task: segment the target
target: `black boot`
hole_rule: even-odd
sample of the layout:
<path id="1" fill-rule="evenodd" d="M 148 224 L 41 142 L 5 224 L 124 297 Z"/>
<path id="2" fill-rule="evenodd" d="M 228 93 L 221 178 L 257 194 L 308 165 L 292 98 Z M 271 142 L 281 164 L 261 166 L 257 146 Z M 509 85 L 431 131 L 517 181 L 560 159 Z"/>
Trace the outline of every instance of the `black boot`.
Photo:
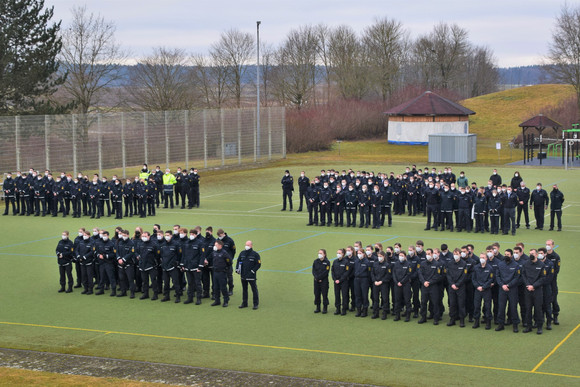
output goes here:
<path id="1" fill-rule="evenodd" d="M 547 320 L 546 327 L 547 330 L 552 330 L 552 322 L 551 320 Z"/>
<path id="2" fill-rule="evenodd" d="M 426 322 L 427 320 L 425 316 L 422 316 L 420 320 L 419 319 L 418 324 L 422 324 Z"/>
<path id="3" fill-rule="evenodd" d="M 349 308 L 342 308 L 341 312 L 341 316 L 343 316 L 347 314 L 347 309 Z"/>
<path id="4" fill-rule="evenodd" d="M 104 294 L 104 292 L 103 288 L 101 288 L 94 294 L 96 295 L 100 295 Z"/>
<path id="5" fill-rule="evenodd" d="M 396 313 L 395 316 L 394 321 L 398 321 L 402 318 L 401 317 L 400 313 Z"/>
<path id="6" fill-rule="evenodd" d="M 357 306 L 356 311 L 355 317 L 360 317 L 361 315 L 361 308 L 358 308 Z"/>
<path id="7" fill-rule="evenodd" d="M 140 296 L 140 300 L 146 299 L 150 297 L 149 296 L 148 291 L 147 293 L 143 293 L 141 297 Z"/>
<path id="8" fill-rule="evenodd" d="M 447 326 L 452 326 L 456 325 L 455 319 L 450 319 L 450 320 L 447 324 Z"/>
<path id="9" fill-rule="evenodd" d="M 151 296 L 151 300 L 154 301 L 158 299 L 158 295 L 159 294 L 155 293 L 154 293 L 152 298 Z"/>
<path id="10" fill-rule="evenodd" d="M 110 297 L 115 297 L 116 295 L 116 289 L 113 287 L 111 291 Z"/>
<path id="11" fill-rule="evenodd" d="M 65 292 L 65 286 L 61 286 L 61 287 L 58 291 L 58 293 L 62 293 Z"/>
<path id="12" fill-rule="evenodd" d="M 322 310 L 322 314 L 327 314 L 327 305 L 324 305 Z"/>
<path id="13" fill-rule="evenodd" d="M 321 312 L 320 305 L 321 304 L 317 304 L 314 313 L 319 313 Z"/>
<path id="14" fill-rule="evenodd" d="M 502 324 L 500 323 L 495 329 L 496 332 L 503 331 L 505 329 L 504 324 Z"/>
<path id="15" fill-rule="evenodd" d="M 538 324 L 537 333 L 539 335 L 543 333 L 542 324 Z"/>
<path id="16" fill-rule="evenodd" d="M 386 320 L 387 318 L 387 311 L 385 310 L 382 311 L 381 320 Z"/>
<path id="17" fill-rule="evenodd" d="M 166 302 L 170 300 L 170 297 L 167 295 L 162 298 L 164 299 L 161 299 L 161 302 Z"/>
<path id="18" fill-rule="evenodd" d="M 122 291 L 122 292 L 115 296 L 118 297 L 125 297 L 127 295 L 126 291 Z"/>
<path id="19" fill-rule="evenodd" d="M 337 307 L 334 313 L 334 315 L 340 315 L 341 313 L 341 308 L 339 307 Z"/>
<path id="20" fill-rule="evenodd" d="M 486 330 L 490 330 L 491 328 L 491 320 L 486 320 L 485 324 L 486 322 L 485 328 Z"/>
<path id="21" fill-rule="evenodd" d="M 465 320 L 466 319 L 462 318 L 460 320 L 460 326 L 461 328 L 465 327 Z"/>
<path id="22" fill-rule="evenodd" d="M 189 304 L 193 302 L 193 297 L 189 297 L 185 300 L 187 301 L 184 301 L 184 304 Z"/>
<path id="23" fill-rule="evenodd" d="M 373 319 L 377 319 L 379 316 L 379 311 L 380 310 L 376 309 L 374 311 L 373 309 L 373 314 L 371 318 Z"/>
<path id="24" fill-rule="evenodd" d="M 410 311 L 407 311 L 405 316 L 405 320 L 403 321 L 408 322 L 409 322 L 411 317 L 411 315 Z"/>
<path id="25" fill-rule="evenodd" d="M 555 325 L 559 325 L 558 314 L 554 314 L 553 321 L 553 322 Z"/>
<path id="26" fill-rule="evenodd" d="M 130 299 L 134 299 L 135 297 L 135 291 L 131 291 L 130 294 Z"/>
<path id="27" fill-rule="evenodd" d="M 366 307 L 362 309 L 361 317 L 367 317 L 368 313 L 368 307 L 367 309 Z"/>
<path id="28" fill-rule="evenodd" d="M 201 302 L 201 297 L 198 297 L 196 301 L 195 305 L 201 305 L 202 301 Z"/>
<path id="29" fill-rule="evenodd" d="M 518 324 L 513 324 L 513 331 L 514 333 L 518 333 L 519 332 L 518 328 Z"/>
<path id="30" fill-rule="evenodd" d="M 66 291 L 66 293 L 71 293 L 73 292 L 73 288 L 72 285 L 69 285 Z"/>

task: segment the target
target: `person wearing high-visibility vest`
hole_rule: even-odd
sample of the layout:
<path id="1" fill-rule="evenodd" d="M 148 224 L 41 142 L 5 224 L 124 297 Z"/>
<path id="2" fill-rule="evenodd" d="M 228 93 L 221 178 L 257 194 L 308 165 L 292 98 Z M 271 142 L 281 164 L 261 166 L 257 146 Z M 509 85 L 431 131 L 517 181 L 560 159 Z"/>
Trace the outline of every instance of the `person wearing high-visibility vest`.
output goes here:
<path id="1" fill-rule="evenodd" d="M 173 196 L 174 186 L 177 182 L 175 176 L 176 175 L 171 174 L 169 168 L 167 168 L 163 177 L 163 192 L 164 208 L 168 208 L 168 201 L 170 201 L 170 206 L 173 210 L 174 206 Z"/>
<path id="2" fill-rule="evenodd" d="M 148 168 L 147 164 L 143 164 L 143 167 L 139 174 L 139 179 L 143 179 L 145 185 L 147 185 L 148 180 L 151 173 L 148 169 Z"/>

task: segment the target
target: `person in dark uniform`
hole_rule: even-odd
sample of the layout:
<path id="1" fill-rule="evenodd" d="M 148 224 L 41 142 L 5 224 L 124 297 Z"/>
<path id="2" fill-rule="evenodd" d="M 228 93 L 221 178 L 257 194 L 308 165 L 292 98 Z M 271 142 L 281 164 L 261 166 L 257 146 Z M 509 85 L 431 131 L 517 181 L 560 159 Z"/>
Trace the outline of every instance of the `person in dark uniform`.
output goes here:
<path id="1" fill-rule="evenodd" d="M 216 240 L 213 249 L 212 255 L 215 287 L 214 297 L 214 301 L 210 306 L 217 306 L 221 304 L 220 299 L 220 292 L 224 300 L 223 307 L 227 307 L 229 302 L 229 296 L 227 286 L 227 277 L 228 267 L 232 265 L 232 258 L 227 251 L 223 249 L 224 243 L 220 240 Z"/>
<path id="2" fill-rule="evenodd" d="M 81 283 L 84 289 L 80 294 L 93 294 L 94 262 L 93 242 L 90 237 L 90 232 L 86 230 L 81 233 L 83 234 L 81 239 L 78 243 L 75 253 L 81 268 Z"/>
<path id="3" fill-rule="evenodd" d="M 177 194 L 181 196 L 181 208 L 185 210 L 186 202 L 186 197 L 190 203 L 192 202 L 191 191 L 192 179 L 191 174 L 188 174 L 187 171 L 183 171 L 181 177 L 181 184 L 179 188 L 179 193 Z"/>
<path id="4" fill-rule="evenodd" d="M 519 187 L 515 189 L 516 194 L 518 198 L 517 213 L 517 217 L 516 228 L 520 227 L 521 214 L 524 213 L 524 217 L 526 224 L 526 229 L 530 228 L 528 208 L 528 204 L 530 200 L 530 190 L 526 186 L 525 182 L 521 180 Z"/>
<path id="5" fill-rule="evenodd" d="M 134 267 L 136 263 L 135 243 L 129 238 L 129 232 L 125 230 L 120 231 L 120 238 L 117 247 L 117 259 L 119 279 L 121 291 L 116 297 L 122 297 L 127 296 L 127 291 L 129 290 L 131 299 L 135 298 L 135 291 L 136 287 L 135 282 L 135 271 Z"/>
<path id="6" fill-rule="evenodd" d="M 153 180 L 153 182 L 156 186 L 156 188 L 154 192 L 155 194 L 154 200 L 157 207 L 158 209 L 160 204 L 161 200 L 160 198 L 162 194 L 163 190 L 163 173 L 161 170 L 159 165 L 157 165 L 155 171 L 153 171 L 150 177 L 150 181 L 149 184 L 152 184 L 151 180 Z"/>
<path id="7" fill-rule="evenodd" d="M 111 198 L 115 215 L 115 219 L 122 219 L 123 215 L 122 207 L 123 203 L 123 187 L 120 180 L 116 179 L 111 187 Z"/>
<path id="8" fill-rule="evenodd" d="M 79 180 L 75 178 L 72 182 L 70 186 L 70 199 L 72 207 L 72 218 L 80 218 L 81 216 L 82 189 L 82 185 Z"/>
<path id="9" fill-rule="evenodd" d="M 488 207 L 490 223 L 490 233 L 498 235 L 499 230 L 499 222 L 500 212 L 502 204 L 502 200 L 496 189 L 494 188 L 492 191 L 492 195 L 488 199 Z"/>
<path id="10" fill-rule="evenodd" d="M 379 311 L 382 311 L 381 316 L 381 320 L 386 320 L 388 311 L 390 310 L 389 291 L 392 281 L 392 264 L 386 260 L 386 253 L 380 250 L 377 254 L 377 260 L 373 264 L 371 270 L 373 310 L 373 314 L 372 318 L 375 319 L 379 317 Z"/>
<path id="11" fill-rule="evenodd" d="M 334 194 L 333 209 L 334 218 L 334 222 L 335 227 L 341 226 L 341 228 L 344 224 L 345 199 L 345 193 L 342 189 L 342 185 L 337 185 L 336 190 Z"/>
<path id="12" fill-rule="evenodd" d="M 35 216 L 40 216 L 40 209 L 42 206 L 42 217 L 46 216 L 47 210 L 46 206 L 47 206 L 45 199 L 46 191 L 46 185 L 43 180 L 42 176 L 38 175 L 34 181 L 33 185 L 33 194 L 35 206 L 34 205 L 35 211 Z"/>
<path id="13" fill-rule="evenodd" d="M 160 302 L 166 302 L 170 300 L 171 281 L 175 290 L 175 303 L 179 303 L 182 292 L 182 289 L 180 281 L 180 273 L 178 269 L 181 260 L 182 250 L 177 237 L 174 238 L 171 230 L 167 230 L 164 235 L 165 241 L 158 250 L 158 252 L 161 262 L 161 267 L 163 271 L 163 292 L 164 296 Z"/>
<path id="14" fill-rule="evenodd" d="M 420 195 L 419 192 L 419 186 L 412 175 L 409 175 L 409 182 L 406 189 L 407 193 L 408 212 L 408 216 L 416 216 L 417 214 L 418 199 Z"/>
<path id="15" fill-rule="evenodd" d="M 554 273 L 551 284 L 552 286 L 552 305 L 553 321 L 555 325 L 559 325 L 558 316 L 559 316 L 560 308 L 557 297 L 558 295 L 558 285 L 557 280 L 560 269 L 561 263 L 561 258 L 558 253 L 555 252 L 555 244 L 554 240 L 550 239 L 546 241 L 546 245 L 547 257 L 552 263 L 554 268 Z"/>
<path id="16" fill-rule="evenodd" d="M 366 184 L 364 184 L 361 190 L 358 195 L 359 216 L 360 220 L 359 228 L 365 227 L 368 228 L 370 224 L 370 215 L 371 195 Z"/>
<path id="17" fill-rule="evenodd" d="M 421 286 L 421 306 L 420 313 L 421 317 L 418 323 L 421 324 L 427 322 L 427 307 L 428 303 L 431 305 L 433 318 L 434 318 L 434 325 L 438 325 L 438 323 L 441 318 L 441 313 L 439 307 L 440 288 L 441 276 L 444 274 L 441 265 L 434 258 L 432 249 L 428 248 L 426 251 L 426 259 L 420 263 L 420 266 L 418 270 L 418 275 Z"/>
<path id="18" fill-rule="evenodd" d="M 474 198 L 474 206 L 475 228 L 475 233 L 482 232 L 480 233 L 485 233 L 485 220 L 487 216 L 488 209 L 487 202 L 488 204 L 488 199 L 485 194 L 484 187 L 480 187 L 477 193 Z"/>
<path id="19" fill-rule="evenodd" d="M 78 230 L 78 234 L 75 238 L 73 242 L 74 252 L 72 259 L 75 271 L 76 277 L 76 283 L 74 288 L 82 288 L 82 271 L 80 262 L 77 256 L 79 245 L 83 238 L 85 232 L 85 228 L 81 228 Z"/>
<path id="20" fill-rule="evenodd" d="M 453 232 L 453 210 L 457 199 L 455 194 L 451 191 L 449 186 L 445 184 L 443 187 L 443 192 L 440 193 L 441 202 L 440 223 L 440 231 L 445 231 L 446 229 Z"/>
<path id="21" fill-rule="evenodd" d="M 210 298 L 210 294 L 212 301 L 215 297 L 214 295 L 215 291 L 215 285 L 213 273 L 213 248 L 215 244 L 216 240 L 213 236 L 213 229 L 210 225 L 205 229 L 204 246 L 205 256 L 204 263 L 204 267 L 202 273 L 203 298 Z"/>
<path id="22" fill-rule="evenodd" d="M 110 198 L 111 186 L 108 182 L 107 177 L 103 177 L 102 179 L 99 199 L 99 203 L 101 210 L 101 216 L 104 216 L 104 209 L 106 203 L 107 211 L 107 217 L 111 217 L 111 211 Z"/>
<path id="23" fill-rule="evenodd" d="M 155 206 L 158 195 L 158 189 L 155 181 L 152 176 L 148 182 L 145 186 L 145 197 L 147 208 L 147 216 L 155 216 Z"/>
<path id="24" fill-rule="evenodd" d="M 546 274 L 542 288 L 543 292 L 543 296 L 542 311 L 544 317 L 546 321 L 546 330 L 552 330 L 552 323 L 553 313 L 552 308 L 553 296 L 553 292 L 552 283 L 555 271 L 554 266 L 552 262 L 547 256 L 547 252 L 546 248 L 542 247 L 538 249 L 538 260 L 544 264 Z"/>
<path id="25" fill-rule="evenodd" d="M 74 253 L 74 248 L 73 241 L 69 240 L 69 231 L 63 231 L 61 239 L 58 243 L 56 248 L 57 262 L 59 267 L 60 279 L 60 286 L 59 293 L 65 292 L 66 279 L 68 281 L 68 288 L 66 289 L 66 293 L 71 293 L 73 287 L 72 264 Z"/>
<path id="26" fill-rule="evenodd" d="M 93 246 L 95 255 L 99 261 L 100 281 L 99 286 L 99 290 L 96 295 L 103 295 L 105 287 L 107 281 L 111 286 L 111 291 L 110 296 L 112 297 L 116 296 L 117 283 L 115 274 L 114 273 L 115 269 L 116 249 L 113 241 L 109 239 L 109 231 L 102 231 L 102 239 Z"/>
<path id="27" fill-rule="evenodd" d="M 314 297 L 315 295 L 314 303 L 316 307 L 314 313 L 321 313 L 321 301 L 323 306 L 322 313 L 326 315 L 329 302 L 328 298 L 329 282 L 328 278 L 331 266 L 326 254 L 326 250 L 321 248 L 318 252 L 318 257 L 314 261 L 312 267 L 312 272 L 314 279 Z"/>
<path id="28" fill-rule="evenodd" d="M 191 229 L 189 233 L 189 240 L 182 245 L 182 259 L 180 263 L 181 270 L 185 271 L 187 279 L 187 299 L 184 304 L 192 303 L 195 295 L 197 298 L 196 305 L 200 305 L 202 300 L 203 292 L 201 282 L 201 275 L 204 265 L 205 255 L 205 251 L 203 238 L 199 236 L 199 231 L 196 229 Z"/>
<path id="29" fill-rule="evenodd" d="M 175 180 L 176 182 L 174 186 L 175 206 L 179 206 L 180 198 L 180 194 L 182 190 L 183 176 L 182 172 L 181 167 L 178 167 L 176 173 L 174 174 Z M 182 208 L 184 208 L 183 204 L 183 200 L 182 203 Z"/>
<path id="30" fill-rule="evenodd" d="M 408 262 L 405 252 L 401 250 L 398 255 L 398 260 L 394 262 L 392 268 L 394 288 L 394 308 L 395 316 L 394 321 L 399 321 L 401 318 L 401 313 L 404 305 L 405 307 L 405 322 L 409 322 L 411 315 L 411 298 L 412 294 L 411 287 L 411 279 L 412 275 L 415 270 L 415 266 L 412 262 Z"/>
<path id="31" fill-rule="evenodd" d="M 439 215 L 441 211 L 441 202 L 440 191 L 436 188 L 434 183 L 431 180 L 424 192 L 425 200 L 426 211 L 427 221 L 426 225 L 425 230 L 429 230 L 432 228 L 437 232 L 439 225 Z M 431 218 L 434 220 L 431 223 Z"/>
<path id="32" fill-rule="evenodd" d="M 471 195 L 467 192 L 465 187 L 461 187 L 459 196 L 457 197 L 458 209 L 458 213 L 457 232 L 462 232 L 463 230 L 467 230 L 467 232 L 471 232 L 471 223 L 470 219 L 473 202 Z"/>
<path id="33" fill-rule="evenodd" d="M 3 215 L 9 215 L 9 210 L 10 202 L 12 205 L 12 212 L 13 216 L 17 215 L 16 206 L 15 199 L 16 201 L 16 184 L 14 179 L 12 179 L 12 174 L 8 173 L 3 183 L 3 187 L 5 204 L 5 211 Z"/>
<path id="34" fill-rule="evenodd" d="M 137 253 L 137 259 L 142 281 L 142 294 L 140 298 L 141 300 L 149 298 L 149 287 L 151 286 L 153 290 L 153 295 L 151 300 L 157 300 L 159 292 L 157 277 L 158 249 L 154 241 L 151 240 L 151 234 L 145 230 L 141 236 L 142 243 L 139 246 Z"/>
<path id="35" fill-rule="evenodd" d="M 19 210 L 19 216 L 25 216 L 23 215 L 29 216 L 32 212 L 33 208 L 30 205 L 30 190 L 29 181 L 32 181 L 26 176 L 22 175 L 17 172 L 17 178 L 15 179 L 16 183 L 17 195 L 20 199 Z"/>
<path id="36" fill-rule="evenodd" d="M 122 189 L 122 194 L 124 202 L 125 210 L 124 217 L 133 217 L 134 207 L 134 186 L 130 179 L 126 179 L 126 183 Z"/>
<path id="37" fill-rule="evenodd" d="M 504 254 L 504 260 L 499 262 L 497 266 L 496 277 L 496 282 L 499 289 L 498 300 L 498 325 L 494 331 L 503 331 L 506 323 L 506 306 L 509 302 L 508 318 L 513 325 L 514 334 L 518 332 L 518 325 L 520 321 L 517 308 L 518 304 L 518 287 L 520 280 L 521 271 L 518 263 L 513 257 L 513 250 L 507 249 Z"/>
<path id="38" fill-rule="evenodd" d="M 557 231 L 562 231 L 562 220 L 561 222 L 562 214 L 562 206 L 564 202 L 564 195 L 559 189 L 557 184 L 553 184 L 553 189 L 550 193 L 550 202 L 551 200 L 550 209 L 551 209 L 550 214 L 550 231 L 554 230 L 554 218 L 557 217 L 557 221 L 558 229 Z"/>
<path id="39" fill-rule="evenodd" d="M 502 184 L 502 179 L 500 175 L 498 174 L 497 169 L 493 169 L 492 175 L 490 176 L 489 181 L 490 179 L 494 187 L 500 187 Z"/>
<path id="40" fill-rule="evenodd" d="M 504 203 L 504 222 L 503 235 L 507 235 L 511 224 L 511 231 L 512 235 L 515 235 L 516 231 L 515 213 L 517 205 L 519 200 L 517 195 L 513 192 L 511 187 L 506 187 L 506 193 Z"/>
<path id="41" fill-rule="evenodd" d="M 526 327 L 523 332 L 528 333 L 532 331 L 532 307 L 534 311 L 534 318 L 537 329 L 537 334 L 542 334 L 543 330 L 543 314 L 542 310 L 543 300 L 543 291 L 542 286 L 547 273 L 544 265 L 538 258 L 537 249 L 531 249 L 529 254 L 530 258 L 522 267 L 522 276 L 525 287 L 525 298 L 526 308 L 525 323 Z"/>
<path id="42" fill-rule="evenodd" d="M 331 226 L 332 222 L 332 207 L 331 200 L 332 192 L 328 181 L 324 181 L 322 189 L 321 188 L 319 192 L 320 212 L 320 226 L 325 226 L 328 221 L 328 226 Z"/>
<path id="43" fill-rule="evenodd" d="M 301 212 L 303 209 L 303 200 L 306 199 L 306 203 L 308 204 L 308 200 L 306 196 L 307 190 L 310 185 L 310 179 L 306 176 L 304 171 L 301 171 L 300 177 L 299 177 L 298 181 L 300 202 L 299 203 L 299 207 L 298 212 Z"/>
<path id="44" fill-rule="evenodd" d="M 219 229 L 217 233 L 218 239 L 223 242 L 223 249 L 225 249 L 228 254 L 232 257 L 232 261 L 236 254 L 236 248 L 235 243 L 233 239 L 227 235 L 223 229 Z M 228 292 L 230 296 L 233 295 L 234 282 L 233 279 L 233 264 L 228 267 L 227 277 L 228 275 Z"/>
<path id="45" fill-rule="evenodd" d="M 393 190 L 390 184 L 388 179 L 385 179 L 383 183 L 382 193 L 381 210 L 381 214 L 380 225 L 384 227 L 385 221 L 386 216 L 388 223 L 388 227 L 392 227 L 392 215 L 391 210 Z"/>
<path id="46" fill-rule="evenodd" d="M 335 305 L 336 309 L 334 313 L 336 315 L 346 315 L 348 308 L 348 302 L 349 280 L 352 269 L 349 260 L 346 256 L 346 249 L 339 249 L 337 252 L 336 258 L 333 262 L 331 272 L 334 285 Z"/>
<path id="47" fill-rule="evenodd" d="M 447 270 L 447 278 L 449 285 L 449 295 L 450 311 L 449 309 L 450 320 L 447 324 L 447 326 L 452 326 L 456 324 L 456 320 L 460 319 L 460 327 L 465 327 L 465 320 L 466 312 L 465 305 L 466 291 L 465 280 L 467 276 L 467 270 L 466 263 L 461 259 L 460 250 L 456 248 L 453 252 L 453 261 L 448 263 Z"/>
<path id="48" fill-rule="evenodd" d="M 309 216 L 309 222 L 306 226 L 318 225 L 318 220 L 319 198 L 319 189 L 313 181 L 308 188 L 306 194 L 306 199 Z"/>
<path id="49" fill-rule="evenodd" d="M 259 253 L 254 250 L 252 241 L 248 240 L 245 244 L 245 249 L 239 254 L 236 265 L 236 272 L 241 276 L 242 290 L 242 303 L 239 307 L 240 309 L 248 307 L 248 284 L 251 288 L 253 297 L 253 311 L 259 308 L 259 295 L 257 285 L 257 272 L 261 266 L 261 259 Z"/>
<path id="50" fill-rule="evenodd" d="M 544 224 L 544 212 L 547 208 L 549 203 L 549 197 L 546 191 L 542 187 L 542 183 L 537 183 L 536 189 L 531 192 L 529 204 L 531 210 L 533 206 L 536 223 L 535 229 L 543 230 Z"/>
<path id="51" fill-rule="evenodd" d="M 372 229 L 379 229 L 380 227 L 381 206 L 382 200 L 382 194 L 378 185 L 375 185 L 372 192 L 370 196 L 371 197 L 370 204 L 370 209 L 372 220 Z"/>
<path id="52" fill-rule="evenodd" d="M 353 183 L 350 183 L 347 190 L 344 195 L 345 206 L 347 219 L 347 227 L 356 227 L 356 223 L 358 202 L 358 194 Z"/>
<path id="53" fill-rule="evenodd" d="M 479 255 L 479 264 L 474 266 L 471 280 L 476 293 L 474 293 L 473 316 L 475 321 L 472 327 L 473 329 L 479 328 L 483 300 L 483 314 L 486 330 L 491 329 L 492 316 L 491 309 L 491 287 L 495 280 L 495 272 L 493 267 L 487 265 L 487 257 L 485 252 Z"/>
<path id="54" fill-rule="evenodd" d="M 201 177 L 198 173 L 198 168 L 192 168 L 190 175 L 190 189 L 192 201 L 188 200 L 188 204 L 189 208 L 194 208 L 192 207 L 200 208 L 200 181 Z"/>

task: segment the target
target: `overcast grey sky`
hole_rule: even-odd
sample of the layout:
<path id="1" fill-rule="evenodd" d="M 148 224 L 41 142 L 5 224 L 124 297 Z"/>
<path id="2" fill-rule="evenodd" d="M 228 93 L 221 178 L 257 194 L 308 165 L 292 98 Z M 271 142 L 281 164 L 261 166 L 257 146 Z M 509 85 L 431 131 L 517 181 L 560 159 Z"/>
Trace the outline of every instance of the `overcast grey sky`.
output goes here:
<path id="1" fill-rule="evenodd" d="M 260 32 L 261 40 L 278 45 L 289 31 L 302 25 L 324 23 L 330 26 L 345 24 L 360 32 L 377 17 L 388 17 L 401 21 L 413 37 L 429 32 L 439 22 L 456 23 L 469 31 L 470 41 L 477 45 L 489 46 L 495 54 L 499 66 L 503 67 L 538 64 L 546 52 L 556 17 L 560 11 L 563 1 L 557 0 L 432 0 L 384 1 L 372 0 L 347 1 L 341 0 L 212 0 L 86 0 L 45 0 L 46 6 L 54 6 L 56 19 L 62 19 L 64 28 L 70 23 L 71 7 L 86 4 L 88 11 L 100 14 L 107 20 L 115 22 L 117 29 L 117 40 L 137 57 L 147 55 L 153 47 L 163 46 L 181 48 L 189 52 L 205 53 L 210 45 L 217 40 L 221 32 L 230 28 L 255 33 L 257 20 L 261 20 Z M 570 6 L 577 6 L 578 1 L 567 1 Z"/>

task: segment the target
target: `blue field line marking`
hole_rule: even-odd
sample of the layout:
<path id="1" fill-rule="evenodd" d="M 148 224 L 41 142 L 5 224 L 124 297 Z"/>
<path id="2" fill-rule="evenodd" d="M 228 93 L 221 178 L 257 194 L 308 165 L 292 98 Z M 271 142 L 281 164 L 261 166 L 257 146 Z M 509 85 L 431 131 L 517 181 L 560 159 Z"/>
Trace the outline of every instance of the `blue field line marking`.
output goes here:
<path id="1" fill-rule="evenodd" d="M 53 236 L 36 240 L 34 240 L 23 242 L 18 243 L 4 246 L 0 246 L 0 250 L 1 249 L 12 247 L 29 244 L 32 243 L 44 241 L 52 239 L 60 238 L 60 235 L 56 236 Z"/>
<path id="2" fill-rule="evenodd" d="M 400 237 L 398 236 L 396 236 L 396 235 L 392 237 L 384 240 L 378 243 L 382 243 L 395 239 Z"/>
<path id="3" fill-rule="evenodd" d="M 260 269 L 261 272 L 271 272 L 282 273 L 299 274 L 309 274 L 311 273 L 304 272 L 290 271 L 282 270 L 264 269 Z"/>
<path id="4" fill-rule="evenodd" d="M 47 257 L 49 258 L 56 257 L 56 252 L 54 256 L 52 255 L 38 255 L 32 254 L 14 253 L 0 253 L 0 255 L 20 256 L 35 257 Z"/>
<path id="5" fill-rule="evenodd" d="M 242 231 L 231 234 L 227 234 L 230 236 L 233 236 L 249 232 L 258 230 L 255 228 L 251 228 L 253 229 L 249 229 Z"/>
<path id="6" fill-rule="evenodd" d="M 564 179 L 556 180 L 558 181 L 549 184 L 547 185 L 551 186 L 555 184 L 559 184 L 558 183 L 568 180 L 565 178 Z"/>
<path id="7" fill-rule="evenodd" d="M 291 241 L 275 246 L 261 250 L 258 251 L 258 253 L 260 253 L 284 246 L 301 241 L 325 234 L 327 232 L 322 232 L 314 235 L 311 235 L 306 237 Z"/>

